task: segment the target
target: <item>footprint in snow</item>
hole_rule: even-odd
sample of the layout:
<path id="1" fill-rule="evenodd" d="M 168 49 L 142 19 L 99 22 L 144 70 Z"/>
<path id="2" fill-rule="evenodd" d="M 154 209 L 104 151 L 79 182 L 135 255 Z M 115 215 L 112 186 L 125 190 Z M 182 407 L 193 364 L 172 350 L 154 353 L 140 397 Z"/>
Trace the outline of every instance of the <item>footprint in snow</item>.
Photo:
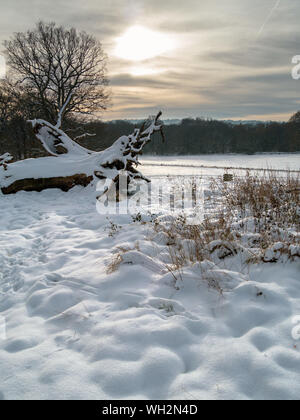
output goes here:
<path id="1" fill-rule="evenodd" d="M 51 283 L 58 283 L 63 280 L 63 277 L 57 273 L 50 273 L 45 275 L 46 281 L 50 282 Z"/>
<path id="2" fill-rule="evenodd" d="M 190 313 L 178 302 L 173 300 L 161 298 L 149 298 L 145 303 L 146 305 L 150 305 L 150 306 L 163 312 L 164 312 L 165 316 L 169 317 L 173 316 L 180 315 L 193 320 L 197 320 L 197 317 L 194 316 Z"/>

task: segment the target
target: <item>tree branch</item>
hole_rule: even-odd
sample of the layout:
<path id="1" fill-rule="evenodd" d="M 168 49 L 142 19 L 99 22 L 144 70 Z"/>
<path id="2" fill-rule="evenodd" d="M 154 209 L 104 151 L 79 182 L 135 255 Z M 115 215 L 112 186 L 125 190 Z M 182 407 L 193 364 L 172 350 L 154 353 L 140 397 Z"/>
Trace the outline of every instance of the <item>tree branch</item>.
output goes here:
<path id="1" fill-rule="evenodd" d="M 57 124 L 56 124 L 55 128 L 59 129 L 61 128 L 62 120 L 63 115 L 72 97 L 72 92 L 71 92 L 68 97 L 66 101 L 60 110 L 58 114 Z"/>

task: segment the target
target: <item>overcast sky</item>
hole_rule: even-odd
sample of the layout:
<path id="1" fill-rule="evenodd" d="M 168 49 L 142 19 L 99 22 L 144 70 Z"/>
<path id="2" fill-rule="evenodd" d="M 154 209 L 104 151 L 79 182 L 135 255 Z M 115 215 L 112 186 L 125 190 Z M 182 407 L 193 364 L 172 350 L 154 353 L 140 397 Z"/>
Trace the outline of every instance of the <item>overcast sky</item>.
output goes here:
<path id="1" fill-rule="evenodd" d="M 104 115 L 104 119 L 129 118 L 143 118 L 162 108 L 165 118 L 176 118 L 201 116 L 214 118 L 287 120 L 294 111 L 300 108 L 300 82 L 291 78 L 292 57 L 300 54 L 300 0 L 109 0 L 0 0 L 0 42 L 6 39 L 14 32 L 28 29 L 41 19 L 75 27 L 93 34 L 101 41 L 109 57 L 109 77 L 111 81 L 112 99 L 111 109 Z"/>

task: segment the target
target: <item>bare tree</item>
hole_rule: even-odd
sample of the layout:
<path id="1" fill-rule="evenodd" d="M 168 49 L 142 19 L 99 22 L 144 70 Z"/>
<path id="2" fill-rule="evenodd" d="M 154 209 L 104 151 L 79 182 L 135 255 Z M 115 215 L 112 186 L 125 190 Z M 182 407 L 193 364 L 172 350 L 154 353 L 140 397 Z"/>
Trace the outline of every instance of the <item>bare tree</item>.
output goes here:
<path id="1" fill-rule="evenodd" d="M 300 122 L 300 111 L 296 112 L 289 120 L 289 123 L 295 123 L 299 124 Z"/>
<path id="2" fill-rule="evenodd" d="M 15 33 L 11 39 L 4 42 L 8 65 L 20 85 L 28 91 L 32 92 L 32 96 L 43 113 L 41 117 L 46 118 L 53 123 L 59 121 L 59 126 L 69 114 L 89 115 L 107 108 L 109 96 L 107 88 L 106 67 L 106 56 L 100 42 L 93 37 L 84 32 L 78 32 L 75 28 L 67 29 L 54 23 L 39 22 L 34 30 L 30 30 L 24 33 Z"/>
<path id="3" fill-rule="evenodd" d="M 10 90 L 8 86 L 4 81 L 0 85 L 0 133 L 5 129 L 11 116 L 13 107 L 14 107 L 14 99 Z"/>
<path id="4" fill-rule="evenodd" d="M 2 145 L 0 148 L 2 150 L 4 146 L 6 151 L 12 152 L 16 159 L 22 159 L 28 157 L 37 152 L 37 147 L 34 145 L 32 137 L 32 130 L 27 122 L 32 116 L 37 114 L 39 110 L 36 99 L 30 90 L 26 89 L 9 79 L 6 79 L 0 82 L 0 138 Z M 32 146 L 35 150 L 30 150 Z"/>

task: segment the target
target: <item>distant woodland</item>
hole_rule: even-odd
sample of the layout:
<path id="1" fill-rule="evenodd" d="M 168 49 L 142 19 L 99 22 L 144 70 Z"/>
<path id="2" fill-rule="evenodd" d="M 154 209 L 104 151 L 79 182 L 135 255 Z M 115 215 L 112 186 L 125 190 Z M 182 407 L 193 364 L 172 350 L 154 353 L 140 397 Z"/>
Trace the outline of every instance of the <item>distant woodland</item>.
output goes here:
<path id="1" fill-rule="evenodd" d="M 202 119 L 184 119 L 180 124 L 166 125 L 164 129 L 166 141 L 162 142 L 158 135 L 146 148 L 145 153 L 160 155 L 186 155 L 220 153 L 241 153 L 252 154 L 262 152 L 300 152 L 300 122 L 294 117 L 287 123 L 279 123 L 273 122 L 254 125 L 234 125 L 221 121 Z M 129 134 L 133 131 L 135 124 L 122 120 L 111 122 L 93 121 L 80 126 L 76 122 L 69 121 L 67 133 L 80 144 L 92 150 L 99 151 L 108 147 L 120 136 Z M 42 156 L 44 152 L 37 141 L 29 124 L 20 117 L 3 126 L 0 132 L 0 155 L 6 152 L 11 153 L 16 160 L 32 157 Z"/>

